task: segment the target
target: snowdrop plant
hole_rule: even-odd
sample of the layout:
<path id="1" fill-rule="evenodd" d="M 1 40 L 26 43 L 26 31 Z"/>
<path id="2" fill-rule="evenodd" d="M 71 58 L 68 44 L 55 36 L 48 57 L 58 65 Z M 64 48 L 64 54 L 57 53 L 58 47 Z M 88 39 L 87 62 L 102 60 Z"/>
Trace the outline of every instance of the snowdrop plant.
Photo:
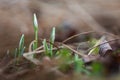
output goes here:
<path id="1" fill-rule="evenodd" d="M 33 45 L 33 50 L 35 50 L 38 46 L 38 22 L 36 14 L 34 12 L 33 17 L 33 21 L 34 31 L 35 37 L 35 41 Z"/>

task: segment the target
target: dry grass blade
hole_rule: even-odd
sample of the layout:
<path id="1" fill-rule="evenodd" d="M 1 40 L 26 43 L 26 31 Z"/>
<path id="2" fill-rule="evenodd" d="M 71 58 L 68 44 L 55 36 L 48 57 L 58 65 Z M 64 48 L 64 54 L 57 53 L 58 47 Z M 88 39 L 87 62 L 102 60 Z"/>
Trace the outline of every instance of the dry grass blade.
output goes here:
<path id="1" fill-rule="evenodd" d="M 104 40 L 105 38 L 105 36 L 103 36 L 99 39 L 101 40 L 98 40 L 94 46 L 92 47 L 94 47 L 100 44 L 100 42 Z M 97 48 L 94 48 L 90 50 L 88 54 L 88 55 L 92 54 L 95 50 Z"/>
<path id="2" fill-rule="evenodd" d="M 23 55 L 26 59 L 30 61 L 36 65 L 41 65 L 41 62 L 37 59 L 32 57 L 32 54 L 35 54 L 35 52 L 30 52 L 28 53 L 24 53 Z"/>
<path id="3" fill-rule="evenodd" d="M 32 45 L 34 44 L 35 40 L 31 42 L 29 46 L 29 52 L 32 52 Z M 43 45 L 39 47 L 34 50 L 35 51 L 37 51 L 43 48 Z"/>
<path id="4" fill-rule="evenodd" d="M 83 35 L 91 33 L 98 33 L 95 31 L 87 31 L 89 32 L 85 32 L 74 35 L 68 38 L 61 42 L 64 43 L 65 43 L 70 40 L 81 35 Z M 104 34 L 111 36 L 115 38 L 120 38 L 120 37 L 117 36 L 111 33 L 107 32 L 100 32 L 100 34 L 104 35 L 102 34 L 106 35 Z"/>
<path id="5" fill-rule="evenodd" d="M 87 57 L 87 55 L 85 55 L 81 53 L 80 53 L 77 51 L 73 49 L 69 46 L 65 44 L 62 44 L 63 46 L 69 49 L 73 52 L 81 56 L 82 57 Z"/>
<path id="6" fill-rule="evenodd" d="M 43 45 L 34 50 L 35 51 L 37 51 L 43 49 Z"/>
<path id="7" fill-rule="evenodd" d="M 30 44 L 29 47 L 29 52 L 33 51 L 32 50 L 32 47 L 35 41 L 34 39 Z"/>
<path id="8" fill-rule="evenodd" d="M 62 43 L 64 43 L 74 38 L 84 34 L 94 33 L 96 31 L 87 31 L 89 32 L 85 32 L 74 35 L 64 40 Z"/>
<path id="9" fill-rule="evenodd" d="M 59 46 L 61 44 L 61 42 L 56 42 L 52 43 L 48 40 L 45 41 L 50 44 L 51 45 L 52 45 L 58 49 L 59 50 L 58 44 Z M 42 41 L 45 39 L 40 39 Z"/>
<path id="10" fill-rule="evenodd" d="M 108 35 L 114 38 L 120 38 L 120 37 L 114 34 L 107 32 L 102 32 L 100 33 Z"/>
<path id="11" fill-rule="evenodd" d="M 88 52 L 93 49 L 101 45 L 111 42 L 118 40 L 120 40 L 120 38 L 116 38 L 118 39 L 113 39 L 102 43 L 95 46 L 87 50 L 87 52 Z"/>
<path id="12" fill-rule="evenodd" d="M 45 50 L 41 50 L 37 51 L 33 51 L 29 52 L 23 54 L 23 58 L 24 57 L 28 60 L 32 62 L 37 65 L 40 65 L 42 63 L 37 59 L 32 57 L 32 55 L 37 54 L 39 54 L 45 52 Z M 57 50 L 58 48 L 53 48 L 53 50 Z M 61 45 L 59 48 L 62 48 Z"/>

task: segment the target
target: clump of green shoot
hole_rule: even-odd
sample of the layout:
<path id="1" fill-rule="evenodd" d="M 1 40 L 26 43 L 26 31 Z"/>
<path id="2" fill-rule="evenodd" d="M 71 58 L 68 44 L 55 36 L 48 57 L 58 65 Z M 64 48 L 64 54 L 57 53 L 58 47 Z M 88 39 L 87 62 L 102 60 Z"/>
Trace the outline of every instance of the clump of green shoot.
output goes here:
<path id="1" fill-rule="evenodd" d="M 50 37 L 50 42 L 48 46 L 46 39 L 43 40 L 43 44 L 45 52 L 47 56 L 52 57 L 53 55 L 53 46 L 55 39 L 55 27 L 53 27 Z"/>
<path id="2" fill-rule="evenodd" d="M 83 70 L 83 66 L 84 64 L 82 60 L 81 60 L 77 54 L 75 54 L 74 58 L 73 62 L 74 60 L 74 68 L 76 72 L 82 71 Z"/>
<path id="3" fill-rule="evenodd" d="M 33 17 L 33 21 L 34 31 L 35 37 L 35 41 L 33 45 L 33 48 L 31 49 L 35 50 L 38 46 L 38 23 L 36 14 L 34 13 Z"/>
<path id="4" fill-rule="evenodd" d="M 21 57 L 24 52 L 25 48 L 24 43 L 24 35 L 23 33 L 20 39 L 19 44 L 18 50 L 16 47 L 15 53 L 15 57 Z"/>
<path id="5" fill-rule="evenodd" d="M 70 68 L 72 63 L 73 63 L 73 57 L 71 53 L 72 53 L 69 49 L 63 48 L 64 49 L 59 49 L 61 50 L 57 51 L 56 55 L 57 53 L 57 58 L 59 61 L 59 70 L 63 72 L 68 72 Z"/>
<path id="6" fill-rule="evenodd" d="M 22 35 L 19 42 L 19 47 L 15 49 L 15 58 L 20 58 L 23 54 L 25 50 L 24 41 L 24 34 L 22 34 Z"/>
<path id="7" fill-rule="evenodd" d="M 83 60 L 80 58 L 79 57 L 76 53 L 73 60 L 74 66 L 75 73 L 76 72 L 82 72 L 88 75 L 90 75 L 90 73 L 85 67 Z"/>

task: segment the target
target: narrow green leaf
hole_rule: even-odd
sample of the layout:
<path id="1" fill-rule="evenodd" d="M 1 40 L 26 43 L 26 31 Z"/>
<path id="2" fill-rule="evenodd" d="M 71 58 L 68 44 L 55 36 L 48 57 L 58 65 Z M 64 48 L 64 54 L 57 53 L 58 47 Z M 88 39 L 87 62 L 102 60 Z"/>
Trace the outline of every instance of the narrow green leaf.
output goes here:
<path id="1" fill-rule="evenodd" d="M 55 39 L 55 27 L 53 27 L 50 38 L 50 43 L 53 43 L 51 44 L 50 45 L 50 54 L 52 57 L 53 53 L 53 46 Z"/>
<path id="2" fill-rule="evenodd" d="M 33 18 L 33 22 L 35 30 L 39 29 L 38 28 L 38 23 L 36 14 L 34 12 L 33 16 L 34 14 Z"/>
<path id="3" fill-rule="evenodd" d="M 26 47 L 23 47 L 22 52 L 21 50 L 21 54 L 22 56 L 24 52 Z"/>
<path id="4" fill-rule="evenodd" d="M 17 55 L 21 56 L 23 54 L 24 50 L 24 35 L 23 33 L 20 39 L 19 46 L 18 50 L 19 48 L 19 54 Z"/>
<path id="5" fill-rule="evenodd" d="M 50 42 L 53 43 L 54 43 L 55 37 L 55 28 L 54 26 L 51 33 Z"/>
<path id="6" fill-rule="evenodd" d="M 32 46 L 32 50 L 38 49 L 37 48 L 37 46 L 38 42 L 37 44 L 36 39 Z"/>
<path id="7" fill-rule="evenodd" d="M 35 50 L 38 46 L 38 23 L 36 14 L 34 12 L 33 19 L 33 23 L 35 36 L 35 41 L 33 45 L 33 50 Z"/>
<path id="8" fill-rule="evenodd" d="M 45 52 L 46 55 L 50 56 L 49 53 L 49 49 L 45 38 L 43 41 L 43 44 Z"/>

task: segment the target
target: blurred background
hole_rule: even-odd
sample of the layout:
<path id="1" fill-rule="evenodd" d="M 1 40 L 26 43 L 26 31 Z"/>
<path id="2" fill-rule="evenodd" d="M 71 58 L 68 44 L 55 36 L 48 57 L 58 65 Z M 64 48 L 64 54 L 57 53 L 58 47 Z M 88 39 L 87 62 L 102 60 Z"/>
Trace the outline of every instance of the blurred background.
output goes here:
<path id="1" fill-rule="evenodd" d="M 68 37 L 81 32 L 91 31 L 93 30 L 99 32 L 103 31 L 110 32 L 119 36 L 120 30 L 120 0 L 0 0 L 0 53 L 1 55 L 6 53 L 9 49 L 11 51 L 13 50 L 18 46 L 20 37 L 23 34 L 25 34 L 25 40 L 28 44 L 32 41 L 34 37 L 33 22 L 33 13 L 36 13 L 38 18 L 39 26 L 39 37 L 42 38 L 49 38 L 50 32 L 52 27 L 56 27 L 56 39 L 57 41 L 61 41 L 67 38 Z"/>

